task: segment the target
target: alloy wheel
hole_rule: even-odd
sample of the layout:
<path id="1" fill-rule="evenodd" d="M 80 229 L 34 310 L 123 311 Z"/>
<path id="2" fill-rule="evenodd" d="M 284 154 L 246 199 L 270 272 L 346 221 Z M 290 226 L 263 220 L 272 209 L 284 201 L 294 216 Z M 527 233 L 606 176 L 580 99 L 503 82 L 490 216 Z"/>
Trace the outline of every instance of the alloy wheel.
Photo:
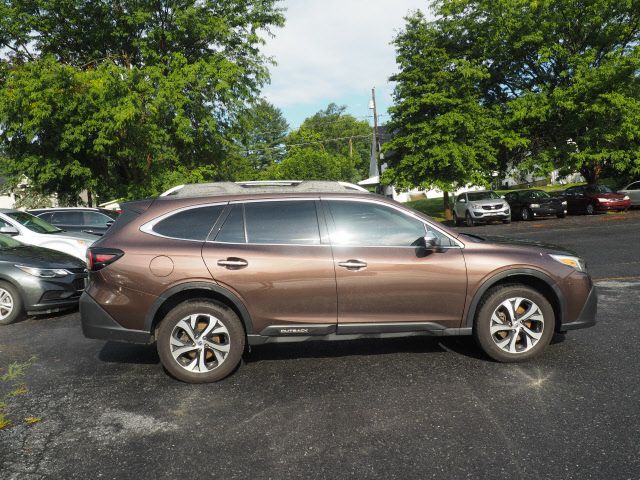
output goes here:
<path id="1" fill-rule="evenodd" d="M 513 297 L 505 300 L 496 307 L 491 317 L 490 328 L 491 337 L 497 346 L 506 353 L 515 354 L 525 353 L 533 348 L 540 340 L 544 331 L 544 316 L 539 306 L 529 299 L 522 297 Z"/>
<path id="2" fill-rule="evenodd" d="M 169 341 L 171 354 L 176 363 L 186 370 L 193 373 L 206 373 L 218 368 L 226 359 L 230 350 L 230 335 L 228 329 L 219 319 L 212 315 L 203 313 L 201 314 L 192 314 L 180 320 L 172 330 Z"/>
<path id="3" fill-rule="evenodd" d="M 11 315 L 14 309 L 14 300 L 10 292 L 9 292 L 3 288 L 0 288 L 0 321 L 5 319 Z"/>

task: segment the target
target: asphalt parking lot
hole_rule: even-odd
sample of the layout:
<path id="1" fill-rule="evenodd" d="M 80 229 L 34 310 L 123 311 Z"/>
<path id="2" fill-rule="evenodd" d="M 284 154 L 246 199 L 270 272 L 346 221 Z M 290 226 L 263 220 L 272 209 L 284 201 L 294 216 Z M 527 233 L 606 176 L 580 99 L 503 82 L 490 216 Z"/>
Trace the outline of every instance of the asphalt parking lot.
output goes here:
<path id="1" fill-rule="evenodd" d="M 459 229 L 565 245 L 585 258 L 599 289 L 598 325 L 557 338 L 541 358 L 522 365 L 503 365 L 485 359 L 469 338 L 418 338 L 256 346 L 236 373 L 218 384 L 186 385 L 171 379 L 162 371 L 154 347 L 109 343 L 83 338 L 77 313 L 30 319 L 0 329 L 0 367 L 36 358 L 17 383 L 0 382 L 5 391 L 12 425 L 0 431 L 0 477 L 21 479 L 58 478 L 175 478 L 179 476 L 270 479 L 299 478 L 491 478 L 544 479 L 638 478 L 640 470 L 640 416 L 637 411 L 640 386 L 637 321 L 640 308 L 640 210 L 614 215 L 582 216 Z M 23 421 L 31 415 L 34 424 Z"/>

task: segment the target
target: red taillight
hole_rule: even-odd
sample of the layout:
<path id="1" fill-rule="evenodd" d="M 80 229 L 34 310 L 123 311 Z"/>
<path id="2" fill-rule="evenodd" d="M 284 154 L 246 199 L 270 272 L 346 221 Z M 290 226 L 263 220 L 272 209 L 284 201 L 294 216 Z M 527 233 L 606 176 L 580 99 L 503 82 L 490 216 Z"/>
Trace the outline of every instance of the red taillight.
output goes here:
<path id="1" fill-rule="evenodd" d="M 101 248 L 89 248 L 87 251 L 87 266 L 89 271 L 96 271 L 101 269 L 114 262 L 124 255 L 122 251 L 117 249 Z"/>

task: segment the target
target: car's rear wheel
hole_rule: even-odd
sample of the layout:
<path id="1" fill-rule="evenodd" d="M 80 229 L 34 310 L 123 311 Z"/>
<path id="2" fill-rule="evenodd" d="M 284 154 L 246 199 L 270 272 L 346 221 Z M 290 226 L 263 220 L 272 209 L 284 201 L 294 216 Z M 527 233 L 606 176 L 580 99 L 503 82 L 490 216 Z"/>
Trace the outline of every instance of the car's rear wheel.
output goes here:
<path id="1" fill-rule="evenodd" d="M 234 312 L 224 305 L 204 300 L 192 300 L 179 305 L 169 312 L 161 323 L 157 334 L 157 348 L 162 364 L 169 373 L 179 380 L 190 383 L 202 383 L 213 382 L 223 379 L 235 370 L 240 363 L 245 344 L 245 333 L 240 320 Z"/>
<path id="2" fill-rule="evenodd" d="M 16 288 L 12 285 L 6 282 L 0 282 L 0 325 L 7 325 L 15 322 L 22 318 L 24 315 L 22 298 Z"/>
<path id="3" fill-rule="evenodd" d="M 465 223 L 467 227 L 472 227 L 476 224 L 475 223 L 470 213 L 470 212 L 467 211 L 465 215 Z"/>
<path id="4" fill-rule="evenodd" d="M 555 318 L 553 309 L 550 303 L 540 292 L 524 285 L 505 285 L 492 290 L 483 300 L 476 317 L 474 327 L 474 337 L 485 353 L 495 360 L 502 362 L 519 362 L 528 360 L 540 354 L 550 342 L 553 336 L 555 325 Z"/>
<path id="5" fill-rule="evenodd" d="M 594 204 L 590 203 L 586 206 L 586 213 L 589 215 L 594 215 L 596 211 Z"/>
<path id="6" fill-rule="evenodd" d="M 523 221 L 527 221 L 531 220 L 532 216 L 532 215 L 529 209 L 525 207 L 521 209 L 521 218 Z"/>

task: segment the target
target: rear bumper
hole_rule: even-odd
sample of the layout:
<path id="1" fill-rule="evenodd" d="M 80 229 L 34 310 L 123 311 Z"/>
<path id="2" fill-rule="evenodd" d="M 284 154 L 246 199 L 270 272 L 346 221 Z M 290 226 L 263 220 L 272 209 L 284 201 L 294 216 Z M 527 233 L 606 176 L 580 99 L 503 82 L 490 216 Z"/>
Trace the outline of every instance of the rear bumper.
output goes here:
<path id="1" fill-rule="evenodd" d="M 123 327 L 118 323 L 89 295 L 85 291 L 80 298 L 79 305 L 82 328 L 83 333 L 87 338 L 100 339 L 112 341 L 146 344 L 153 342 L 150 332 L 138 330 L 127 329 Z"/>
<path id="2" fill-rule="evenodd" d="M 562 332 L 594 326 L 596 324 L 597 304 L 597 294 L 596 287 L 592 286 L 581 312 L 573 322 L 562 324 L 560 330 Z"/>

